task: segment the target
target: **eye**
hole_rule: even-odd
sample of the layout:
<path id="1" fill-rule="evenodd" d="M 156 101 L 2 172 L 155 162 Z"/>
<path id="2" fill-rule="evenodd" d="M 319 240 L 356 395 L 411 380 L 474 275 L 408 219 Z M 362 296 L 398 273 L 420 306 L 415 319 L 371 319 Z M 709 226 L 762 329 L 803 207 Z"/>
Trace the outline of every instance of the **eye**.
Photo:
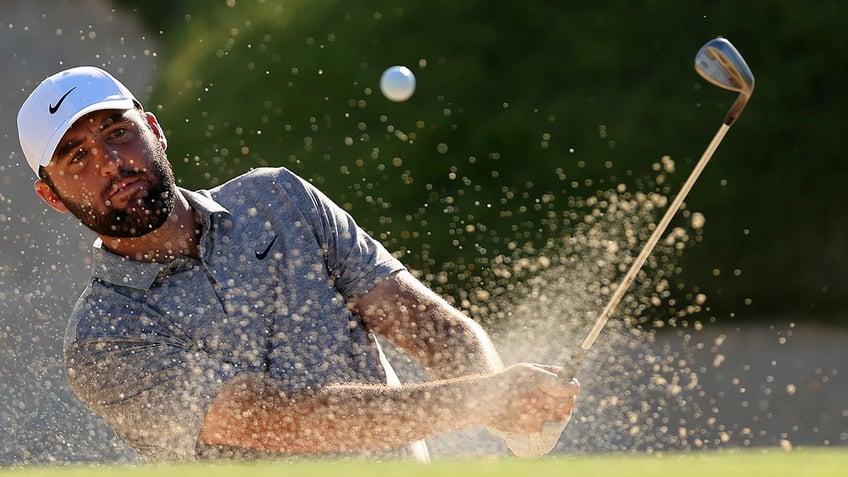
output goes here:
<path id="1" fill-rule="evenodd" d="M 125 127 L 118 127 L 113 129 L 113 130 L 109 132 L 109 137 L 112 138 L 119 138 L 126 134 L 127 131 Z"/>
<path id="2" fill-rule="evenodd" d="M 73 164 L 81 162 L 85 157 L 87 155 L 87 151 L 83 148 L 79 148 L 70 158 L 68 162 L 70 163 L 68 164 Z"/>

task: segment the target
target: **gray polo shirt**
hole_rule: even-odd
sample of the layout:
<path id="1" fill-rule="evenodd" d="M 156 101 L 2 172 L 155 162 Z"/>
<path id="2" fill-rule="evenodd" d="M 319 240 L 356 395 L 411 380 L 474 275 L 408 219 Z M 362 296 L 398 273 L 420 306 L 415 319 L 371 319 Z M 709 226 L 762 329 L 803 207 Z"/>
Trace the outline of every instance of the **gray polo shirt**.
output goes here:
<path id="1" fill-rule="evenodd" d="M 337 383 L 385 383 L 390 371 L 370 333 L 349 306 L 374 286 L 375 282 L 403 269 L 402 265 L 354 223 L 351 217 L 315 188 L 285 169 L 258 169 L 211 190 L 195 192 L 179 189 L 197 212 L 202 224 L 200 259 L 186 258 L 163 265 L 127 260 L 107 251 L 99 240 L 94 244 L 92 277 L 74 309 L 65 338 L 66 373 L 73 390 L 141 454 L 153 460 L 193 459 L 202 455 L 205 449 L 196 442 L 206 409 L 225 381 L 242 371 L 262 372 L 281 381 L 290 392 Z"/>

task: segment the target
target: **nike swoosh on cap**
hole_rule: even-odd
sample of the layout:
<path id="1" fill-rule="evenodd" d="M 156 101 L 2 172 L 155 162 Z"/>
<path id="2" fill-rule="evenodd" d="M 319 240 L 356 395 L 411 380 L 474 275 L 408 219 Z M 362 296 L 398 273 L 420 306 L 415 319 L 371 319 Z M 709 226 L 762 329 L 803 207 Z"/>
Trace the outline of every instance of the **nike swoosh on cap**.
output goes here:
<path id="1" fill-rule="evenodd" d="M 51 103 L 48 108 L 50 113 L 51 114 L 55 114 L 58 110 L 63 102 L 70 93 L 76 89 L 76 87 L 73 87 L 64 94 L 54 106 Z"/>

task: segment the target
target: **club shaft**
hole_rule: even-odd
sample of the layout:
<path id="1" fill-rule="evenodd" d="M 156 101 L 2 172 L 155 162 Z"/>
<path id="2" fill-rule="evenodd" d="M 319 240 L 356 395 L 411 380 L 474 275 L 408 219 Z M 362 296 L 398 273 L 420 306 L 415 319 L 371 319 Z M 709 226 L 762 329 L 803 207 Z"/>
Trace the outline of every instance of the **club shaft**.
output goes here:
<path id="1" fill-rule="evenodd" d="M 627 273 L 621 281 L 607 304 L 599 316 L 595 324 L 578 349 L 561 371 L 559 376 L 567 380 L 574 378 L 589 350 L 608 321 L 647 259 L 650 255 L 689 192 L 730 128 L 730 124 L 725 121 L 721 126 L 704 152 L 687 179 L 682 186 L 680 191 L 670 205 L 640 253 L 631 265 Z"/>

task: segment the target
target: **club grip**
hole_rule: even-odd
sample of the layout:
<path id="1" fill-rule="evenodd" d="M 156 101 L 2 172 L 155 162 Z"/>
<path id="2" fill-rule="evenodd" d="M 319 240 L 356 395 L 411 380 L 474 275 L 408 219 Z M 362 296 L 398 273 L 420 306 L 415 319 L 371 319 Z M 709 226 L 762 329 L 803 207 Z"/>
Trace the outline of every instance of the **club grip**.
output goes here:
<path id="1" fill-rule="evenodd" d="M 567 362 L 563 365 L 562 370 L 557 374 L 560 378 L 566 381 L 570 381 L 575 378 L 577 373 L 582 366 L 584 360 L 588 353 L 588 351 L 582 347 L 578 347 Z"/>

